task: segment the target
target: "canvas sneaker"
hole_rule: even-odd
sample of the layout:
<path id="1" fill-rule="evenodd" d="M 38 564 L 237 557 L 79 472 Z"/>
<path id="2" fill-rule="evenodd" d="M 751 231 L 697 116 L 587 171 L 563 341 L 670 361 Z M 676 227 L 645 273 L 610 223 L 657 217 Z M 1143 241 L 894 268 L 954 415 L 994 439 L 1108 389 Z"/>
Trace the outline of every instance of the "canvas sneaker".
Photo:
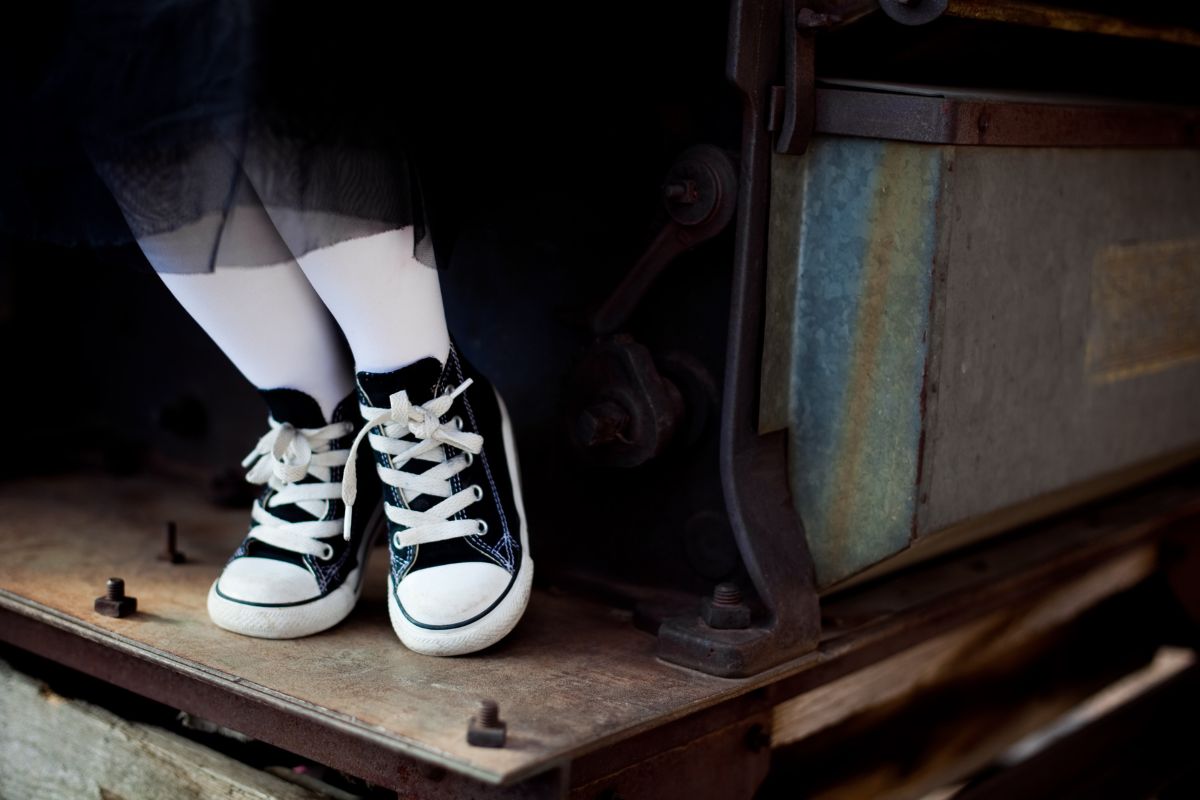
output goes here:
<path id="1" fill-rule="evenodd" d="M 374 534 L 383 527 L 377 479 L 359 482 L 358 492 L 364 513 L 347 530 L 341 486 L 358 412 L 356 395 L 347 396 L 327 421 L 314 398 L 292 388 L 262 391 L 270 410 L 269 429 L 243 463 L 249 470 L 246 480 L 264 487 L 252 506 L 250 530 L 210 589 L 207 604 L 210 617 L 221 628 L 245 635 L 268 638 L 292 638 L 313 634 L 335 625 L 351 612 L 361 591 L 365 563 Z"/>
<path id="2" fill-rule="evenodd" d="M 391 561 L 388 598 L 391 623 L 402 642 L 413 651 L 431 655 L 458 655 L 477 651 L 499 641 L 515 627 L 528 602 L 533 574 L 511 421 L 500 397 L 453 345 L 445 365 L 431 357 L 390 373 L 358 373 L 361 412 L 367 422 L 352 446 L 352 451 L 367 437 L 382 485 Z M 362 497 L 355 497 L 355 474 L 349 470 L 344 485 L 349 522 L 363 506 Z"/>

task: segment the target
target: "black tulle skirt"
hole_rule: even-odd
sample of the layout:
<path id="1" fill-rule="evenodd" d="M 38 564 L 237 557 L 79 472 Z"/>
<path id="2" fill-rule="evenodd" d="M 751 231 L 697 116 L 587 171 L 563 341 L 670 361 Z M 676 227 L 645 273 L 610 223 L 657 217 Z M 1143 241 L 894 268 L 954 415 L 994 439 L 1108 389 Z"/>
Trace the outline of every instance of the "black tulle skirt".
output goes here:
<path id="1" fill-rule="evenodd" d="M 441 66 L 455 58 L 453 29 L 447 14 L 402 3 L 308 3 L 271 0 L 144 0 L 140 2 L 77 2 L 40 5 L 36 18 L 8 32 L 15 45 L 3 57 L 4 102 L 9 113 L 0 141 L 5 156 L 0 194 L 0 228 L 5 235 L 69 244 L 106 245 L 187 229 L 197 244 L 176 267 L 180 271 L 205 271 L 216 265 L 225 220 L 241 205 L 261 204 L 295 256 L 339 241 L 401 226 L 413 226 L 414 256 L 431 266 L 443 263 L 449 229 L 439 232 L 436 207 L 425 190 L 420 148 L 438 132 L 429 111 L 449 80 Z"/>

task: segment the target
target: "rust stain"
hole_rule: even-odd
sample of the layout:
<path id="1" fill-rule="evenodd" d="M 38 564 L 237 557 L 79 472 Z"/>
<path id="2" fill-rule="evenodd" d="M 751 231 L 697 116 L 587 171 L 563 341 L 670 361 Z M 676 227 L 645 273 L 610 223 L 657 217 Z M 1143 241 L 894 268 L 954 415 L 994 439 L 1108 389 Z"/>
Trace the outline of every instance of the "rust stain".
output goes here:
<path id="1" fill-rule="evenodd" d="M 1085 355 L 1086 372 L 1093 383 L 1109 383 L 1166 370 L 1200 359 L 1200 239 L 1189 239 L 1106 246 L 1097 256 L 1092 273 L 1091 317 Z"/>
<path id="2" fill-rule="evenodd" d="M 842 444 L 833 484 L 833 495 L 827 527 L 831 545 L 842 559 L 854 536 L 851 519 L 859 501 L 856 495 L 863 471 L 870 467 L 868 441 L 869 417 L 878 388 L 874 384 L 874 373 L 884 341 L 888 283 L 895 264 L 898 238 L 913 225 L 920 224 L 919 213 L 921 206 L 909 191 L 898 191 L 909 184 L 905 179 L 906 153 L 900 148 L 890 145 L 884 148 L 878 167 L 878 184 L 868 229 L 871 238 L 866 251 L 856 326 L 853 366 L 847 387 Z"/>
<path id="3" fill-rule="evenodd" d="M 1067 31 L 1165 42 L 1190 46 L 1200 46 L 1200 32 L 1179 26 L 1137 24 L 1123 18 L 1072 9 L 1048 7 L 1042 4 L 1009 0 L 951 0 L 945 15 L 961 18 Z"/>

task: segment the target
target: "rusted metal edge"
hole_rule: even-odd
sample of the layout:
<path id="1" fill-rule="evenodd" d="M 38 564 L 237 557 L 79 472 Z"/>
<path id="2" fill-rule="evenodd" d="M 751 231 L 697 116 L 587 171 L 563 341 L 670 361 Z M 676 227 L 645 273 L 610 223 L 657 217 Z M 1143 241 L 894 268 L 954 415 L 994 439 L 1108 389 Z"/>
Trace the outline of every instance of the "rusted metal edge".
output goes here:
<path id="1" fill-rule="evenodd" d="M 354 720 L 225 673 L 208 669 L 108 631 L 101 637 L 96 630 L 68 616 L 0 588 L 0 640 L 159 702 L 201 717 L 381 785 L 396 788 L 412 788 L 406 779 L 397 784 L 397 778 L 433 765 L 487 784 L 500 785 L 522 780 L 559 765 L 540 765 L 499 775 L 453 759 L 438 750 L 373 729 Z"/>
<path id="2" fill-rule="evenodd" d="M 1128 19 L 1088 11 L 1017 0 L 951 0 L 944 15 L 964 19 L 1013 24 L 1030 27 L 1153 41 L 1196 47 L 1200 45 L 1200 31 L 1180 26 L 1141 24 Z"/>
<path id="3" fill-rule="evenodd" d="M 1080 105 L 994 101 L 913 94 L 820 87 L 816 91 L 815 133 L 939 144 L 1044 147 L 1200 147 L 1200 109 L 1179 109 L 1110 105 Z"/>
<path id="4" fill-rule="evenodd" d="M 1176 477 L 1060 518 L 1028 526 L 1024 531 L 954 558 L 968 558 L 1020 547 L 1032 537 L 1054 540 L 1058 557 L 1037 562 L 1032 568 L 978 576 L 978 581 L 930 601 L 896 609 L 895 613 L 824 641 L 819 649 L 745 680 L 727 682 L 729 687 L 658 722 L 632 726 L 556 756 L 554 761 L 502 776 L 512 793 L 496 794 L 505 797 L 551 796 L 568 781 L 577 786 L 718 729 L 745 720 L 789 698 L 836 679 L 1018 599 L 1053 589 L 1063 578 L 1079 574 L 1166 533 L 1168 525 L 1181 519 L 1200 518 L 1200 469 L 1181 479 Z M 453 796 L 451 786 L 463 771 L 463 765 L 441 757 L 436 751 L 409 750 L 392 737 L 215 670 L 209 670 L 111 634 L 104 635 L 69 617 L 0 589 L 0 639 L 163 704 L 192 713 L 388 788 L 422 791 L 425 797 Z M 1078 541 L 1059 542 L 1055 528 L 1094 518 L 1110 519 Z M 922 565 L 895 580 L 925 581 L 931 565 Z M 430 777 L 430 763 L 445 767 L 451 775 Z"/>
<path id="5" fill-rule="evenodd" d="M 695 615 L 665 620 L 658 632 L 658 654 L 663 660 L 722 677 L 747 677 L 813 650 L 819 641 L 820 619 L 812 559 L 787 487 L 786 435 L 780 432 L 759 436 L 757 423 L 759 367 L 761 363 L 766 299 L 766 244 L 772 144 L 766 116 L 772 79 L 779 64 L 781 8 L 779 2 L 732 2 L 726 75 L 742 96 L 742 138 L 730 317 L 721 408 L 720 469 L 725 505 L 743 563 L 768 614 L 743 631 L 711 628 Z"/>
<path id="6" fill-rule="evenodd" d="M 819 652 L 820 662 L 812 669 L 783 676 L 771 689 L 781 697 L 791 697 L 865 666 L 878 659 L 1019 600 L 1053 589 L 1067 579 L 1081 574 L 1147 543 L 1157 543 L 1184 522 L 1200 524 L 1200 488 L 1196 481 L 1199 471 L 1191 470 L 1187 486 L 1161 484 L 1054 519 L 1027 526 L 1014 535 L 960 554 L 956 558 L 975 559 L 1007 547 L 1019 546 L 1030 537 L 1052 537 L 1079 523 L 1097 528 L 1094 540 L 1055 543 L 1054 558 L 1045 558 L 1022 570 L 1011 570 L 925 603 L 916 603 L 899 614 L 825 642 Z M 952 557 L 906 571 L 913 577 L 921 576 Z M 1139 508 L 1161 504 L 1162 511 L 1143 516 Z M 1107 515 L 1117 518 L 1111 523 L 1093 522 Z M 889 576 L 888 581 L 896 581 L 900 576 Z"/>
<path id="7" fill-rule="evenodd" d="M 1031 568 L 979 576 L 979 582 L 930 601 L 897 610 L 895 614 L 826 640 L 816 650 L 731 685 L 730 695 L 713 697 L 705 708 L 682 709 L 677 717 L 654 726 L 629 730 L 621 741 L 596 741 L 590 749 L 572 756 L 571 785 L 579 785 L 613 770 L 613 764 L 643 760 L 649 751 L 681 746 L 698 732 L 732 724 L 907 649 L 956 626 L 966 624 L 1015 602 L 1055 589 L 1063 580 L 1077 576 L 1169 534 L 1179 520 L 1200 520 L 1200 468 L 1061 517 L 1029 525 L 1014 534 L 934 563 L 918 565 L 901 576 L 890 576 L 888 581 L 907 580 L 920 584 L 939 563 L 957 558 L 974 560 L 993 553 L 1023 546 L 1030 537 L 1055 537 L 1058 529 L 1098 517 L 1113 516 L 1112 522 L 1100 525 L 1079 540 L 1053 544 L 1057 558 L 1037 561 Z M 855 591 L 872 592 L 872 585 Z M 1144 515 L 1143 508 L 1156 509 Z"/>

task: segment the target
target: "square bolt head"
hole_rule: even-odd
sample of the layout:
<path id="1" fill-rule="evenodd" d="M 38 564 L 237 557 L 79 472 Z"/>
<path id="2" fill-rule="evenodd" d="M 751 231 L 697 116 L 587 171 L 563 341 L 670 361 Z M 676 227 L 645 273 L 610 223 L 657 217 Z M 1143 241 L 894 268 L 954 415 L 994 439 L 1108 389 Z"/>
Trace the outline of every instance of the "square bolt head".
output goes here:
<path id="1" fill-rule="evenodd" d="M 701 612 L 701 617 L 708 626 L 715 629 L 744 629 L 750 626 L 751 615 L 749 607 L 743 603 L 732 605 L 715 604 L 711 598 L 707 598 L 702 601 Z"/>
<path id="2" fill-rule="evenodd" d="M 500 721 L 493 727 L 483 727 L 478 724 L 474 716 L 470 721 L 467 736 L 468 743 L 474 746 L 500 748 L 504 747 L 506 742 L 506 722 Z"/>
<path id="3" fill-rule="evenodd" d="M 137 611 L 137 598 L 128 596 L 115 600 L 104 597 L 96 597 L 94 604 L 94 610 L 98 613 L 107 616 L 119 618 L 129 616 Z"/>

